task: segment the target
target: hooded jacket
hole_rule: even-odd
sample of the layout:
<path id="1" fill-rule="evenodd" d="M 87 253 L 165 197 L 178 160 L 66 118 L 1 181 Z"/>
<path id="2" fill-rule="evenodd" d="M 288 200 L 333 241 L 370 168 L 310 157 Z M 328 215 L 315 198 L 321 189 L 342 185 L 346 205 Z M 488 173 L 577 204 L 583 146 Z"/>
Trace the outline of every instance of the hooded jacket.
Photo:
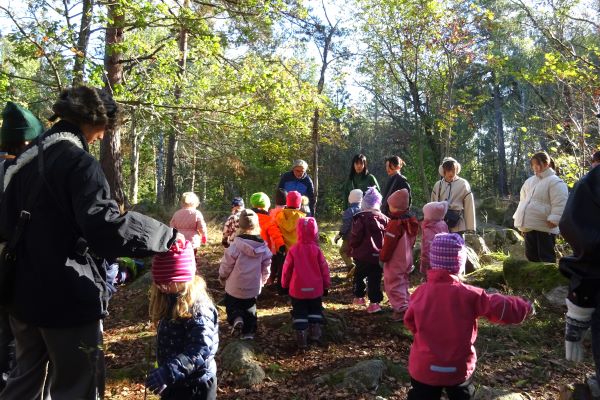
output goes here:
<path id="1" fill-rule="evenodd" d="M 539 175 L 533 175 L 524 182 L 520 192 L 520 200 L 516 211 L 513 216 L 514 220 L 514 226 L 522 232 L 533 231 L 546 232 L 554 234 L 559 234 L 559 227 L 550 228 L 547 224 L 548 221 L 558 225 L 560 220 L 568 198 L 568 190 L 567 186 L 556 174 L 552 168 L 548 168 Z"/>
<path id="2" fill-rule="evenodd" d="M 397 214 L 393 213 L 387 225 L 384 237 L 383 245 L 380 254 L 380 261 L 385 262 L 385 268 L 390 268 L 391 270 L 403 273 L 409 271 L 413 264 L 413 248 L 415 244 L 419 228 L 419 223 L 415 217 L 407 213 L 403 212 Z"/>
<path id="3" fill-rule="evenodd" d="M 383 239 L 389 218 L 376 209 L 368 209 L 358 213 L 353 217 L 353 221 L 350 238 L 350 242 L 351 254 L 353 258 L 359 261 L 370 264 L 379 264 L 379 254 L 383 245 Z"/>
<path id="4" fill-rule="evenodd" d="M 240 235 L 235 237 L 233 243 L 226 249 L 220 264 L 219 277 L 226 280 L 225 289 L 226 293 L 239 299 L 246 299 L 253 298 L 259 295 L 263 286 L 269 277 L 272 254 L 263 239 L 251 238 L 247 235 Z"/>
<path id="5" fill-rule="evenodd" d="M 474 231 L 476 229 L 475 206 L 474 197 L 469 183 L 464 179 L 456 175 L 452 181 L 448 182 L 443 178 L 435 183 L 431 195 L 431 202 L 435 202 L 448 201 L 448 209 L 461 212 L 461 217 L 457 225 L 449 230 L 452 232 L 462 232 L 468 230 Z"/>
<path id="6" fill-rule="evenodd" d="M 287 250 L 289 250 L 297 241 L 297 233 L 296 226 L 298 219 L 302 218 L 306 216 L 306 214 L 298 209 L 285 208 L 276 215 L 276 222 L 279 229 L 283 237 L 284 242 Z"/>
<path id="7" fill-rule="evenodd" d="M 251 208 L 257 215 L 259 220 L 259 224 L 261 229 L 261 235 L 262 239 L 266 242 L 270 250 L 273 254 L 277 253 L 280 247 L 285 245 L 283 237 L 277 225 L 273 220 L 268 211 L 264 210 L 265 209 Z"/>
<path id="8" fill-rule="evenodd" d="M 477 358 L 474 346 L 477 336 L 477 318 L 485 317 L 493 323 L 504 324 L 516 324 L 522 322 L 527 316 L 531 308 L 530 304 L 518 297 L 495 294 L 489 295 L 483 289 L 461 283 L 458 276 L 443 270 L 428 270 L 426 283 L 419 286 L 411 296 L 408 309 L 404 317 L 404 324 L 414 335 L 409 357 L 409 375 L 415 380 L 433 386 L 453 386 L 463 383 L 473 374 Z"/>
<path id="9" fill-rule="evenodd" d="M 311 218 L 307 218 L 299 221 L 297 225 L 297 231 L 298 241 L 289 251 L 287 255 L 283 266 L 282 279 L 282 288 L 289 288 L 289 293 L 291 297 L 298 299 L 314 299 L 322 296 L 324 290 L 330 287 L 330 276 L 328 264 L 317 242 L 317 226 L 315 220 Z"/>
<path id="10" fill-rule="evenodd" d="M 175 238 L 175 230 L 151 218 L 132 211 L 121 214 L 117 203 L 111 199 L 109 187 L 99 162 L 88 152 L 87 142 L 77 126 L 60 120 L 24 151 L 6 172 L 4 197 L 0 205 L 0 236 L 6 240 L 12 235 L 21 211 L 27 202 L 28 194 L 39 179 L 37 141 L 42 140 L 44 144 L 44 173 L 47 184 L 42 186 L 36 201 L 30 210 L 31 218 L 17 246 L 17 268 L 14 294 L 8 305 L 9 312 L 17 319 L 39 327 L 52 328 L 66 328 L 98 320 L 107 315 L 108 292 L 101 258 L 112 259 L 120 256 L 143 257 L 168 251 Z"/>
<path id="11" fill-rule="evenodd" d="M 308 174 L 304 173 L 301 178 L 297 178 L 292 171 L 287 171 L 281 175 L 280 181 L 278 185 L 278 189 L 283 189 L 287 192 L 296 191 L 305 196 L 309 199 L 309 207 L 311 212 L 314 216 L 315 197 L 314 192 L 314 185 L 312 180 Z"/>

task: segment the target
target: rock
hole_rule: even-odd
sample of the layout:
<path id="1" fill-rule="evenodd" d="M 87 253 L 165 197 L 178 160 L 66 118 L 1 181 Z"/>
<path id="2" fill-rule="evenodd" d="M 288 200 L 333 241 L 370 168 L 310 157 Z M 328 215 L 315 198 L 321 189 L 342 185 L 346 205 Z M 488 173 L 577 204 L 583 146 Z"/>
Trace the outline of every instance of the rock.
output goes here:
<path id="1" fill-rule="evenodd" d="M 503 264 L 503 271 L 504 279 L 508 285 L 513 289 L 530 289 L 540 293 L 546 292 L 558 286 L 568 285 L 568 281 L 559 271 L 557 265 L 553 263 L 533 262 L 517 259 L 511 257 L 505 260 Z"/>
<path id="2" fill-rule="evenodd" d="M 476 234 L 465 234 L 464 236 L 466 245 L 470 247 L 479 255 L 485 254 L 489 254 L 490 250 L 486 244 L 486 243 L 482 237 Z"/>
<path id="3" fill-rule="evenodd" d="M 237 387 L 250 387 L 260 383 L 265 379 L 266 375 L 263 369 L 256 359 L 253 349 L 249 344 L 241 341 L 233 341 L 226 346 L 221 353 L 221 361 L 219 366 L 222 370 L 231 372 Z"/>
<path id="4" fill-rule="evenodd" d="M 515 229 L 492 229 L 485 232 L 484 236 L 484 240 L 488 247 L 493 251 L 499 251 L 508 252 L 512 250 L 513 253 L 519 253 L 524 252 L 524 239 Z M 517 245 L 523 248 L 523 250 L 515 251 Z"/>
<path id="5" fill-rule="evenodd" d="M 466 246 L 467 255 L 467 259 L 465 269 L 465 273 L 469 273 L 473 272 L 477 270 L 481 267 L 479 259 L 479 257 L 475 251 L 476 250 L 474 250 L 468 246 Z"/>
<path id="6" fill-rule="evenodd" d="M 568 286 L 558 286 L 548 292 L 544 294 L 544 297 L 553 305 L 557 307 L 561 307 L 565 306 L 565 300 L 567 296 L 568 292 Z"/>
<path id="7" fill-rule="evenodd" d="M 479 269 L 469 274 L 465 275 L 465 281 L 469 284 L 480 287 L 485 288 L 500 288 L 505 284 L 503 272 L 503 267 L 502 263 L 497 263 L 489 265 L 483 266 Z"/>
<path id="8" fill-rule="evenodd" d="M 492 388 L 485 386 L 480 386 L 476 391 L 474 396 L 474 400 L 526 400 L 526 397 L 525 397 L 519 393 L 514 392 L 504 389 Z"/>
<path id="9" fill-rule="evenodd" d="M 319 384 L 326 384 L 340 388 L 350 389 L 361 392 L 373 390 L 379 386 L 381 379 L 386 368 L 384 361 L 380 360 L 368 360 L 359 362 L 353 366 L 337 371 L 331 374 L 324 375 L 319 377 L 314 380 Z"/>
<path id="10" fill-rule="evenodd" d="M 341 343 L 345 340 L 345 336 L 347 329 L 347 327 L 343 316 L 329 312 L 324 312 L 325 319 L 325 323 L 322 327 L 322 332 L 324 341 L 327 342 Z"/>

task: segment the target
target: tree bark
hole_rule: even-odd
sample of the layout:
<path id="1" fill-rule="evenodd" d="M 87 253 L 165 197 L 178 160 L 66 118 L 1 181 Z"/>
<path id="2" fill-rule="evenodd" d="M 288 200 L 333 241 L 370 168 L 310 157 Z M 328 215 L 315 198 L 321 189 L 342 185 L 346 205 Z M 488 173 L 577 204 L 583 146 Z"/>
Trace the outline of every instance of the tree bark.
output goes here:
<path id="1" fill-rule="evenodd" d="M 502 95 L 500 91 L 500 85 L 494 79 L 493 96 L 494 112 L 496 132 L 498 163 L 498 189 L 500 197 L 505 197 L 508 193 L 506 165 L 505 141 L 502 109 L 503 103 Z"/>
<path id="2" fill-rule="evenodd" d="M 131 122 L 131 143 L 132 149 L 131 153 L 130 184 L 130 194 L 129 196 L 131 204 L 138 204 L 139 180 L 139 164 L 140 150 L 144 137 L 144 130 L 140 132 L 137 128 L 137 120 L 134 113 Z"/>
<path id="3" fill-rule="evenodd" d="M 81 22 L 76 50 L 74 58 L 73 77 L 72 82 L 73 86 L 83 85 L 84 80 L 85 68 L 85 64 L 87 56 L 87 51 L 90 35 L 94 3 L 94 0 L 83 0 L 82 5 L 82 11 Z"/>
<path id="4" fill-rule="evenodd" d="M 156 147 L 156 197 L 157 203 L 164 204 L 164 154 L 164 133 L 161 131 L 158 136 L 158 139 Z"/>

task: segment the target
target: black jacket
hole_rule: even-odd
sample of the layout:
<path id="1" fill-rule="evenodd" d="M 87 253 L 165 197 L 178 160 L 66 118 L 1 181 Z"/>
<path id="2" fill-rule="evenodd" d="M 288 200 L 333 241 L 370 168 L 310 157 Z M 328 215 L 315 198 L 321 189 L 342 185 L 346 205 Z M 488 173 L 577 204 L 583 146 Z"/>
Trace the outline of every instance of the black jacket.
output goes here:
<path id="1" fill-rule="evenodd" d="M 409 193 L 409 208 L 412 202 L 412 198 L 411 189 L 406 178 L 402 175 L 398 173 L 391 176 L 388 179 L 382 194 L 382 199 L 381 212 L 389 217 L 390 215 L 389 207 L 387 203 L 388 197 L 398 190 L 407 189 Z"/>
<path id="2" fill-rule="evenodd" d="M 174 240 L 176 231 L 153 219 L 134 212 L 120 213 L 116 202 L 110 198 L 110 190 L 99 163 L 89 152 L 85 138 L 77 127 L 61 120 L 34 142 L 5 173 L 6 190 L 0 206 L 0 236 L 5 239 L 10 238 L 34 182 L 39 180 L 37 150 L 37 140 L 52 144 L 44 151 L 45 168 L 44 172 L 48 185 L 43 185 L 30 210 L 31 218 L 16 249 L 18 266 L 13 299 L 8 306 L 11 315 L 34 326 L 64 328 L 90 322 L 106 316 L 108 293 L 101 258 L 114 258 L 118 256 L 148 256 L 158 252 L 166 252 Z M 79 238 L 85 239 L 90 250 L 84 254 L 84 249 Z"/>

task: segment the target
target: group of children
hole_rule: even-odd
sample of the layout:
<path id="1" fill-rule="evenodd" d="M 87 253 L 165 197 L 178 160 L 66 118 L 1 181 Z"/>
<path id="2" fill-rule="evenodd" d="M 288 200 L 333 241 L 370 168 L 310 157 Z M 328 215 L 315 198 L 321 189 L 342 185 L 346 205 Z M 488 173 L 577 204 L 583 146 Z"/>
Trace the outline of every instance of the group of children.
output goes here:
<path id="1" fill-rule="evenodd" d="M 483 316 L 496 323 L 519 323 L 533 312 L 532 304 L 518 297 L 488 294 L 482 289 L 463 284 L 460 278 L 466 262 L 466 247 L 461 235 L 449 232 L 443 219 L 447 209 L 446 202 L 427 203 L 424 208 L 424 219 L 420 224 L 409 211 L 410 195 L 406 189 L 399 190 L 388 197 L 389 217 L 380 212 L 382 198 L 376 188 L 369 188 L 364 195 L 357 188 L 350 193 L 348 209 L 344 212 L 342 228 L 335 240 L 343 237 L 342 256 L 349 267 L 354 268 L 353 285 L 353 304 L 365 306 L 365 294 L 369 297 L 368 313 L 380 312 L 382 274 L 394 321 L 402 321 L 415 337 L 408 360 L 411 383 L 408 399 L 439 399 L 444 388 L 450 399 L 470 399 L 473 393 L 472 377 L 476 360 L 474 346 L 478 317 Z M 302 350 L 311 341 L 321 344 L 321 325 L 324 321 L 322 300 L 331 284 L 328 264 L 318 244 L 318 228 L 316 220 L 301 210 L 302 202 L 300 193 L 279 191 L 276 196 L 276 207 L 270 211 L 270 200 L 265 193 L 255 193 L 250 198 L 251 209 L 244 208 L 244 200 L 236 197 L 232 202 L 232 212 L 224 226 L 222 244 L 226 248 L 219 269 L 219 280 L 225 288 L 225 307 L 232 334 L 244 339 L 253 339 L 257 329 L 256 300 L 265 284 L 275 284 L 290 297 L 297 344 Z M 216 368 L 214 358 L 218 345 L 217 313 L 206 292 L 206 283 L 195 273 L 194 252 L 196 240 L 189 241 L 178 241 L 167 254 L 155 257 L 152 270 L 154 280 L 150 308 L 152 320 L 157 324 L 158 368 L 149 374 L 146 384 L 149 389 L 165 398 L 216 399 Z M 420 228 L 422 232 L 422 249 L 420 267 L 428 279 L 409 296 L 409 275 L 413 268 L 413 249 Z M 196 218 L 195 234 L 205 238 L 205 225 Z"/>

